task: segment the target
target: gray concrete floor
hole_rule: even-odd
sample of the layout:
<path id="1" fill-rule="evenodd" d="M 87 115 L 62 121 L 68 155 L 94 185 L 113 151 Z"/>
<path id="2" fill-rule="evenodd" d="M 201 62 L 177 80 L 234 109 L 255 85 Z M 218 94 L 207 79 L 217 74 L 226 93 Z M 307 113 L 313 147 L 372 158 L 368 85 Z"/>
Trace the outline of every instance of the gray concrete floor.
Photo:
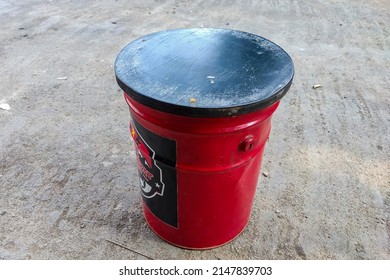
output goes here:
<path id="1" fill-rule="evenodd" d="M 10 104 L 11 110 L 0 109 L 0 259 L 144 259 L 141 255 L 107 241 L 112 241 L 156 259 L 390 259 L 390 130 L 389 79 L 390 57 L 390 2 L 386 0 L 270 1 L 133 1 L 115 0 L 97 1 L 24 1 L 0 0 L 0 104 Z M 160 240 L 147 226 L 142 216 L 133 149 L 128 130 L 128 109 L 114 78 L 113 61 L 122 47 L 137 37 L 164 29 L 201 26 L 231 28 L 259 34 L 279 44 L 291 55 L 295 63 L 296 75 L 292 87 L 273 118 L 273 129 L 264 155 L 263 170 L 268 176 L 261 176 L 250 222 L 245 231 L 231 243 L 213 250 L 195 251 L 179 249 Z M 313 84 L 321 84 L 322 88 L 312 89 Z"/>

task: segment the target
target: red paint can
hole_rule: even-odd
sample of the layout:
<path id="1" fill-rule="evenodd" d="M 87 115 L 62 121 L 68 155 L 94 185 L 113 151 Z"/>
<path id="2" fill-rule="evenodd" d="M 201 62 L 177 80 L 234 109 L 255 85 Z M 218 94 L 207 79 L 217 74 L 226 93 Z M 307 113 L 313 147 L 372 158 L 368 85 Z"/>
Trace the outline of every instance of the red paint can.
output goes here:
<path id="1" fill-rule="evenodd" d="M 272 115 L 290 86 L 293 78 L 293 63 L 287 53 L 275 44 L 259 36 L 239 31 L 220 29 L 202 29 L 169 30 L 148 35 L 133 41 L 120 52 L 115 63 L 116 78 L 122 89 L 131 114 L 130 130 L 135 146 L 139 178 L 134 179 L 139 182 L 145 219 L 153 231 L 164 240 L 180 247 L 195 249 L 205 249 L 220 246 L 232 240 L 243 231 L 249 220 L 259 174 L 264 147 L 270 132 Z"/>

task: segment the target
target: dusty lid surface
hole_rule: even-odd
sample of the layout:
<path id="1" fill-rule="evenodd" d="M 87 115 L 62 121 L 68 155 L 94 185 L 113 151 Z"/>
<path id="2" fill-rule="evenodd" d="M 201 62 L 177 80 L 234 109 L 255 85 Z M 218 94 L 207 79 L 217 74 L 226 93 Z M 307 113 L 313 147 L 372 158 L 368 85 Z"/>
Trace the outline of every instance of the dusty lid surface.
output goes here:
<path id="1" fill-rule="evenodd" d="M 185 116 L 208 117 L 224 117 L 252 112 L 267 107 L 282 98 L 289 88 L 293 79 L 294 71 L 292 60 L 284 50 L 269 40 L 253 34 L 233 30 L 201 28 L 197 29 L 183 29 L 169 30 L 151 34 L 140 38 L 125 46 L 119 54 L 115 63 L 115 71 L 117 80 L 120 87 L 135 100 L 149 107 L 166 112 Z"/>

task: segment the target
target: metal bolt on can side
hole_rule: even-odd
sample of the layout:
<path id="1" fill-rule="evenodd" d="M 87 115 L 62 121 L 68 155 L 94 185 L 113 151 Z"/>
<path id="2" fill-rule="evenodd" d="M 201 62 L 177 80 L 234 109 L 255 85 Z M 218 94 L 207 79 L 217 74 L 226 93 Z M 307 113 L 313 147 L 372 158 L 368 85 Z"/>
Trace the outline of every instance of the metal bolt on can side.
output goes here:
<path id="1" fill-rule="evenodd" d="M 137 39 L 123 48 L 115 61 L 115 71 L 118 84 L 123 89 L 125 99 L 130 109 L 130 130 L 135 146 L 140 188 L 142 196 L 144 216 L 151 229 L 164 240 L 179 247 L 194 249 L 205 249 L 220 246 L 232 240 L 242 232 L 249 221 L 265 144 L 270 132 L 272 115 L 291 85 L 294 73 L 292 60 L 283 49 L 266 39 L 256 35 L 236 30 L 199 28 L 169 30 L 151 34 Z"/>

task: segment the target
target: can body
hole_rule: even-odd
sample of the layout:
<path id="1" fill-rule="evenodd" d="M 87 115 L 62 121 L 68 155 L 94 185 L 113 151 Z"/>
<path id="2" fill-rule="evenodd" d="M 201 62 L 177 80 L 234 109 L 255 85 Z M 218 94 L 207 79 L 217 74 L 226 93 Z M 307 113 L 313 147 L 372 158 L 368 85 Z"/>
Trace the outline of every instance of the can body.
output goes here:
<path id="1" fill-rule="evenodd" d="M 249 219 L 258 179 L 264 149 L 271 127 L 271 117 L 280 102 L 277 102 L 268 107 L 258 111 L 233 117 L 219 118 L 202 118 L 188 117 L 166 113 L 146 107 L 125 94 L 125 98 L 130 108 L 131 118 L 130 130 L 134 140 L 143 199 L 144 216 L 151 229 L 160 237 L 168 242 L 180 247 L 196 249 L 205 249 L 222 245 L 230 241 L 240 234 L 247 224 Z M 171 155 L 164 152 L 165 149 L 172 150 Z M 161 189 L 150 190 L 159 184 Z M 163 143 L 161 139 L 165 139 L 171 143 Z M 155 203 L 157 199 L 164 201 Z M 152 176 L 156 180 L 149 180 Z M 162 185 L 164 189 L 161 194 Z"/>

